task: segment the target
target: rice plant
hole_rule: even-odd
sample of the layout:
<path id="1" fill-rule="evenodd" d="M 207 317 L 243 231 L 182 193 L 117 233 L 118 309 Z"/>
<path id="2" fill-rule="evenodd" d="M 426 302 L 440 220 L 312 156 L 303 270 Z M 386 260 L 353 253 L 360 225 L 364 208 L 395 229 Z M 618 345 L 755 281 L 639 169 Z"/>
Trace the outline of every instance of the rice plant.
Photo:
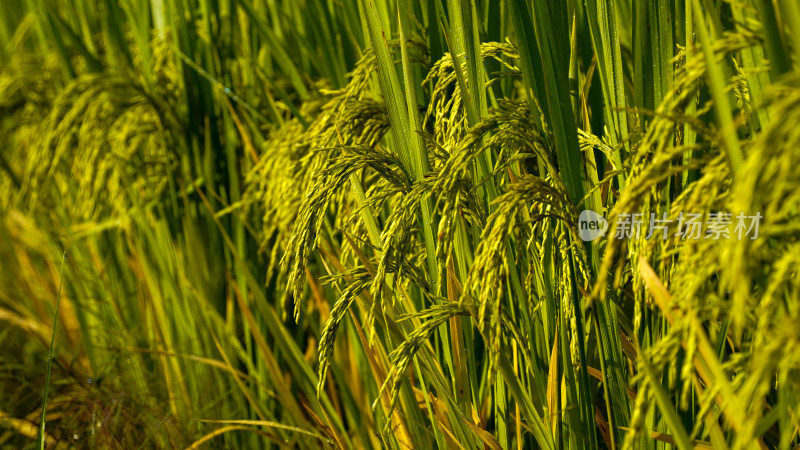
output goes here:
<path id="1" fill-rule="evenodd" d="M 544 448 L 549 449 L 800 448 L 800 246 L 800 5 L 790 0 L 429 0 L 19 0 L 0 4 L 0 340 L 0 448 Z"/>

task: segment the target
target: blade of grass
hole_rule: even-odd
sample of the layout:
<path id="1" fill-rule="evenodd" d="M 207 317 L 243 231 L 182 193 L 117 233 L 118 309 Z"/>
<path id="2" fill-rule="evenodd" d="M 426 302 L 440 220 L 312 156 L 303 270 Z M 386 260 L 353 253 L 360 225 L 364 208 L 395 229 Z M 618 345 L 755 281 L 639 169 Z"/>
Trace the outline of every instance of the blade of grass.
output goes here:
<path id="1" fill-rule="evenodd" d="M 724 65 L 717 63 L 712 44 L 713 33 L 707 28 L 704 13 L 699 0 L 691 0 L 694 8 L 694 16 L 697 26 L 697 30 L 707 67 L 707 77 L 708 83 L 714 103 L 714 108 L 717 118 L 721 125 L 721 139 L 724 144 L 730 167 L 735 178 L 743 163 L 744 159 L 738 137 L 738 133 L 734 121 L 730 101 L 726 89 L 729 78 L 726 74 Z"/>
<path id="2" fill-rule="evenodd" d="M 361 0 L 366 11 L 366 17 L 373 49 L 376 56 L 378 67 L 380 90 L 384 97 L 389 114 L 390 130 L 396 148 L 395 150 L 405 170 L 414 180 L 418 180 L 421 175 L 415 168 L 422 168 L 421 155 L 412 155 L 410 147 L 408 113 L 408 107 L 406 103 L 404 94 L 399 82 L 395 65 L 388 46 L 386 32 L 379 17 L 375 4 L 372 0 Z"/>
<path id="3" fill-rule="evenodd" d="M 781 76 L 789 71 L 791 65 L 787 50 L 784 43 L 784 37 L 782 34 L 782 30 L 777 21 L 776 12 L 774 8 L 775 4 L 770 0 L 756 0 L 758 10 L 761 20 L 766 39 L 766 51 L 770 64 L 770 70 L 773 80 L 777 80 Z M 797 28 L 792 31 L 797 34 Z"/>
<path id="4" fill-rule="evenodd" d="M 425 177 L 430 169 L 427 152 L 422 136 L 421 118 L 417 105 L 417 95 L 415 86 L 420 83 L 411 66 L 402 19 L 398 17 L 402 64 L 405 80 L 405 98 L 407 106 L 407 115 L 410 126 L 408 137 L 413 157 L 415 179 L 419 181 Z M 429 277 L 432 282 L 434 295 L 440 295 L 438 268 L 435 249 L 436 244 L 433 227 L 433 207 L 432 202 L 428 197 L 421 201 L 422 218 L 421 224 L 427 257 Z"/>
<path id="5" fill-rule="evenodd" d="M 57 321 L 58 317 L 61 295 L 61 291 L 63 283 L 63 268 L 67 253 L 65 249 L 62 258 L 60 273 L 60 279 L 54 315 L 52 332 L 48 355 L 48 361 L 47 365 L 40 423 L 38 444 L 39 450 L 44 450 L 47 436 L 45 432 L 46 420 L 47 401 L 50 388 L 50 382 L 52 365 L 52 361 L 54 357 L 54 347 Z"/>
<path id="6" fill-rule="evenodd" d="M 610 2 L 603 0 L 586 0 L 586 14 L 595 54 L 598 61 L 598 75 L 601 81 L 602 91 L 606 101 L 606 106 L 603 110 L 606 118 L 606 123 L 612 130 L 610 137 L 613 146 L 627 142 L 628 136 L 628 122 L 625 110 L 626 106 L 625 85 L 620 38 L 620 32 L 617 21 L 619 2 Z M 616 166 L 621 167 L 621 163 Z"/>
<path id="7" fill-rule="evenodd" d="M 682 450 L 689 450 L 694 448 L 692 442 L 676 412 L 675 407 L 669 399 L 668 395 L 661 384 L 660 378 L 645 357 L 640 357 L 640 363 L 643 368 L 649 382 L 650 386 L 654 393 L 656 402 L 660 411 L 668 425 L 672 435 L 675 441 L 675 445 Z"/>

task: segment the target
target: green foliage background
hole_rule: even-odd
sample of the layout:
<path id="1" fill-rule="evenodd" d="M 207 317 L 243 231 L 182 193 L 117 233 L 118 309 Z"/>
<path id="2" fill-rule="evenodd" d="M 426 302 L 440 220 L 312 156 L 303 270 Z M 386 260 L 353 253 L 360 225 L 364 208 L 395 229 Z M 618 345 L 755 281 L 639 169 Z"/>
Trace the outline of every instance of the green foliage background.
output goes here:
<path id="1" fill-rule="evenodd" d="M 742 0 L 7 0 L 0 10 L 0 447 L 34 447 L 43 416 L 47 448 L 301 447 L 388 448 L 792 448 L 800 445 L 800 294 L 797 274 L 800 262 L 800 6 L 792 0 Z M 758 239 L 662 239 L 660 234 L 614 240 L 613 230 L 625 212 L 679 219 L 681 213 L 720 213 L 762 215 Z M 588 243 L 578 237 L 578 214 L 589 208 L 609 219 L 611 235 Z M 48 372 L 48 347 L 54 335 L 52 375 Z"/>

